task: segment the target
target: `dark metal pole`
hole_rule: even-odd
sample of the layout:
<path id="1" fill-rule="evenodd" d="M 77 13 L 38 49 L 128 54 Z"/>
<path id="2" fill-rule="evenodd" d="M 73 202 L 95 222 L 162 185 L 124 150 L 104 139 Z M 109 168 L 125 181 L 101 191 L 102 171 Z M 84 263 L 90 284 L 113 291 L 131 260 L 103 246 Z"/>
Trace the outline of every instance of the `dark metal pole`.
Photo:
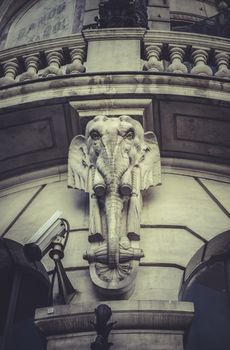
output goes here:
<path id="1" fill-rule="evenodd" d="M 64 303 L 66 304 L 70 303 L 70 302 L 76 294 L 77 292 L 72 285 L 72 284 L 69 279 L 63 266 L 61 260 L 64 256 L 64 242 L 66 238 L 64 237 L 57 237 L 55 241 L 54 240 L 54 245 L 49 254 L 49 255 L 53 260 L 55 264 L 55 272 L 57 273 L 59 292 L 62 298 Z"/>

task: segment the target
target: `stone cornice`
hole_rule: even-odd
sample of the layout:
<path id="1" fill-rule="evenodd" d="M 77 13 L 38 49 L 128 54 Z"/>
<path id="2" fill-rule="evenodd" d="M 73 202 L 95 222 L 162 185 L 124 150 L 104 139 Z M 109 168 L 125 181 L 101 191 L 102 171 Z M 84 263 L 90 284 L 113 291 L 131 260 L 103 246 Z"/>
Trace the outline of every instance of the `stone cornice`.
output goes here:
<path id="1" fill-rule="evenodd" d="M 230 50 L 230 39 L 220 37 L 212 36 L 208 36 L 200 34 L 180 32 L 170 31 L 158 31 L 150 30 L 145 33 L 144 37 L 144 41 L 145 45 L 151 45 L 155 43 L 168 44 L 168 43 L 176 45 L 186 45 L 188 44 L 194 47 L 199 47 L 212 49 L 219 50 L 223 50 L 229 52 Z"/>
<path id="2" fill-rule="evenodd" d="M 180 20 L 187 21 L 198 22 L 202 20 L 207 18 L 207 17 L 191 13 L 186 13 L 178 11 L 174 11 L 170 12 L 170 20 Z"/>
<path id="3" fill-rule="evenodd" d="M 188 96 L 219 100 L 230 102 L 230 83 L 229 79 L 221 79 L 213 77 L 203 77 L 195 75 L 175 74 L 156 72 L 153 73 L 149 72 L 141 73 L 137 72 L 129 73 L 114 73 L 97 73 L 73 75 L 39 79 L 21 83 L 16 83 L 9 86 L 0 88 L 1 108 L 13 107 L 23 104 L 27 104 L 63 98 L 71 98 L 84 96 L 93 97 L 102 95 L 110 97 L 114 94 L 119 95 L 127 95 L 146 96 L 153 94 L 166 95 Z"/>
<path id="4" fill-rule="evenodd" d="M 117 29 L 86 30 L 81 34 L 75 34 L 70 36 L 59 38 L 51 39 L 35 43 L 26 44 L 21 46 L 6 49 L 1 51 L 0 56 L 0 61 L 4 61 L 14 57 L 36 53 L 40 51 L 61 47 L 81 46 L 85 46 L 86 42 L 98 40 L 115 40 L 144 39 L 145 45 L 150 45 L 154 43 L 160 43 L 184 45 L 189 44 L 196 47 L 207 47 L 218 50 L 230 51 L 230 39 L 226 39 L 221 37 L 208 36 L 200 34 L 170 31 L 148 30 L 140 28 L 115 28 Z"/>
<path id="5" fill-rule="evenodd" d="M 138 329 L 155 330 L 159 329 L 163 330 L 167 330 L 171 329 L 177 331 L 182 331 L 188 327 L 192 320 L 194 312 L 193 304 L 189 302 L 165 301 L 133 301 L 109 301 L 105 303 L 111 307 L 113 314 L 113 320 L 118 322 L 114 325 L 114 329 Z M 68 333 L 86 332 L 93 331 L 92 323 L 95 319 L 94 312 L 95 304 L 75 304 L 50 308 L 36 309 L 35 323 L 46 335 L 50 335 Z"/>
<path id="6" fill-rule="evenodd" d="M 31 54 L 37 53 L 41 51 L 59 48 L 66 47 L 83 47 L 85 46 L 85 42 L 83 37 L 82 34 L 75 34 L 70 36 L 59 38 L 51 39 L 39 42 L 27 44 L 3 50 L 0 53 L 0 61 L 2 62 L 6 60 L 8 60 L 15 57 L 25 56 Z"/>
<path id="7" fill-rule="evenodd" d="M 107 29 L 86 30 L 83 31 L 83 35 L 85 39 L 88 43 L 90 41 L 109 40 L 119 40 L 142 39 L 146 30 L 147 29 L 139 28 L 109 28 Z"/>

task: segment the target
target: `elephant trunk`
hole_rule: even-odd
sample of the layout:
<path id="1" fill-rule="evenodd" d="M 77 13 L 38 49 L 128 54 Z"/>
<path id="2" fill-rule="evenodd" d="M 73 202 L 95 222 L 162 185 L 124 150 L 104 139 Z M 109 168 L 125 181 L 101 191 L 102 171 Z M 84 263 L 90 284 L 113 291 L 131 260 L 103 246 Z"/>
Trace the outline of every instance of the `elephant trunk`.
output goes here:
<path id="1" fill-rule="evenodd" d="M 97 169 L 104 178 L 106 187 L 105 203 L 105 207 L 107 222 L 107 244 L 108 264 L 111 269 L 116 268 L 119 263 L 119 252 L 120 230 L 120 223 L 123 206 L 123 198 L 121 188 L 123 175 L 127 170 L 129 166 L 129 159 L 127 155 L 122 155 L 121 146 L 121 138 L 117 137 L 112 139 L 112 141 L 104 139 L 104 146 L 97 160 Z"/>
<path id="2" fill-rule="evenodd" d="M 105 206 L 107 217 L 107 231 L 108 229 L 107 244 L 108 264 L 111 269 L 115 268 L 118 266 L 119 262 L 119 251 L 120 229 L 120 219 L 123 206 L 123 201 L 119 194 L 114 193 L 110 192 L 106 198 L 105 201 Z"/>

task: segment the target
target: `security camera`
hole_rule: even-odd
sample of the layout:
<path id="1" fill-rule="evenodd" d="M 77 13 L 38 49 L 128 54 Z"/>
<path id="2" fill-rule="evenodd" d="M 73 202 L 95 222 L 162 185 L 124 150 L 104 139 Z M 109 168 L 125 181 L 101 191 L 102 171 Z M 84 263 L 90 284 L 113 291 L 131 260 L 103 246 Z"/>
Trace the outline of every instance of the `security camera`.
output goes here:
<path id="1" fill-rule="evenodd" d="M 45 254 L 52 248 L 52 243 L 58 236 L 63 238 L 67 230 L 67 223 L 65 219 L 61 219 L 62 211 L 56 211 L 44 225 L 40 228 L 38 230 L 27 242 L 24 246 L 24 253 L 28 260 L 33 262 L 40 261 Z"/>

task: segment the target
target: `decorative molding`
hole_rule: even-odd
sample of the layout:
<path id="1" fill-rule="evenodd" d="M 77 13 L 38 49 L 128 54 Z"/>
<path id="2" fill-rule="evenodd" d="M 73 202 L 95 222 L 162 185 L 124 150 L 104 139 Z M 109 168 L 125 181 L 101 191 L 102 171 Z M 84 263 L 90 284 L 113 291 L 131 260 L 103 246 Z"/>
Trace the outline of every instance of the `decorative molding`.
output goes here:
<path id="1" fill-rule="evenodd" d="M 181 157 L 207 161 L 212 161 L 216 163 L 224 163 L 229 164 L 230 150 L 230 144 L 228 134 L 228 130 L 230 130 L 230 125 L 228 119 L 228 109 L 229 108 L 206 104 L 194 104 L 191 106 L 188 102 L 171 101 L 167 103 L 162 100 L 160 103 L 159 126 L 161 133 L 161 149 L 163 157 L 176 157 L 180 154 Z M 193 114 L 187 113 L 188 108 L 192 108 Z M 217 115 L 221 115 L 221 118 L 217 118 Z M 215 136 L 212 135 L 214 131 Z"/>
<path id="2" fill-rule="evenodd" d="M 118 322 L 114 325 L 114 330 L 132 330 L 136 329 L 153 330 L 179 330 L 183 331 L 189 326 L 193 318 L 194 312 L 193 303 L 187 302 L 169 301 L 158 301 L 133 300 L 129 301 L 106 301 L 106 303 L 113 311 L 113 319 Z M 47 336 L 62 334 L 66 334 L 82 332 L 93 332 L 93 327 L 95 303 L 89 303 L 85 304 L 81 303 L 62 306 L 56 306 L 52 308 L 52 312 L 49 308 L 36 309 L 35 322 L 39 329 Z"/>
<path id="3" fill-rule="evenodd" d="M 167 56 L 170 56 L 173 61 L 181 59 L 180 69 L 172 70 L 172 72 L 177 74 L 181 72 L 188 74 L 204 74 L 212 76 L 216 70 L 221 68 L 221 72 L 216 75 L 226 79 L 230 78 L 228 69 L 227 71 L 228 55 L 230 48 L 229 39 L 213 37 L 198 34 L 168 31 L 148 30 L 141 28 L 111 28 L 113 29 L 90 30 L 86 30 L 81 34 L 74 35 L 70 37 L 49 40 L 34 44 L 25 45 L 10 49 L 3 50 L 0 54 L 0 60 L 5 77 L 0 83 L 6 85 L 6 84 L 13 85 L 25 77 L 20 78 L 20 74 L 26 74 L 26 79 L 28 78 L 28 73 L 24 68 L 28 69 L 28 59 L 25 57 L 36 57 L 40 64 L 40 68 L 45 68 L 45 73 L 37 74 L 38 66 L 34 59 L 30 63 L 30 71 L 33 67 L 33 71 L 29 73 L 29 78 L 34 80 L 38 78 L 42 80 L 42 75 L 50 77 L 54 75 L 62 75 L 66 69 L 59 70 L 61 64 L 63 67 L 67 65 L 67 74 L 72 73 L 79 74 L 85 71 L 83 63 L 84 58 L 87 62 L 86 66 L 89 72 L 96 69 L 91 58 L 92 54 L 90 49 L 88 60 L 86 50 L 86 43 L 101 41 L 122 40 L 136 40 L 138 43 L 143 41 L 147 56 L 152 59 L 163 56 L 161 60 L 167 65 Z M 141 55 L 137 51 L 136 60 L 137 62 L 133 67 L 139 71 Z M 186 66 L 182 67 L 184 56 L 189 62 L 190 68 L 194 66 L 191 71 L 187 71 Z M 210 65 L 208 55 L 214 56 L 211 58 L 214 65 Z M 162 52 L 156 52 L 156 46 L 162 47 Z M 50 70 L 52 65 L 52 72 L 47 75 L 47 68 Z M 123 67 L 124 71 L 128 69 L 126 63 Z M 108 69 L 113 71 L 113 63 Z M 185 47 L 185 52 L 181 51 L 181 47 Z M 192 46 L 192 56 L 190 53 L 190 46 Z M 73 63 L 70 66 L 70 55 Z M 98 69 L 103 71 L 103 65 Z M 220 55 L 215 55 L 217 50 Z M 152 48 L 149 52 L 148 46 Z M 202 68 L 202 73 L 199 69 Z M 47 66 L 47 59 L 49 66 Z"/>
<path id="4" fill-rule="evenodd" d="M 144 130 L 153 130 L 152 117 L 153 112 L 152 99 L 140 98 L 133 99 L 129 98 L 111 98 L 107 99 L 101 99 L 78 101 L 70 101 L 69 103 L 74 113 L 73 118 L 78 118 L 78 124 L 80 128 L 80 131 L 84 133 L 87 122 L 91 119 L 96 115 L 108 115 L 112 116 L 117 117 L 121 115 L 128 115 L 139 121 L 143 126 Z M 75 130 L 77 134 L 79 130 Z"/>
<path id="5" fill-rule="evenodd" d="M 205 16 L 200 15 L 191 13 L 187 13 L 176 11 L 171 11 L 170 14 L 170 20 L 177 20 L 193 22 L 198 22 L 202 20 L 207 19 L 207 17 Z"/>
<path id="6" fill-rule="evenodd" d="M 0 129 L 0 135 L 5 136 L 3 135 L 8 135 L 9 140 L 13 138 L 14 140 L 18 139 L 18 140 L 25 149 L 26 151 L 18 153 L 20 148 L 14 147 L 11 142 L 12 151 L 16 151 L 16 153 L 9 155 L 9 152 L 6 152 L 6 157 L 4 158 L 1 157 L 1 161 L 4 161 L 14 159 L 14 158 L 26 155 L 40 151 L 43 151 L 51 149 L 55 147 L 55 136 L 53 131 L 54 127 L 53 126 L 53 121 L 51 117 L 46 119 L 42 119 L 24 122 L 25 123 L 7 125 Z M 25 140 L 23 134 L 23 130 L 26 134 L 28 131 L 28 129 L 23 129 L 31 125 L 31 131 L 34 131 L 34 135 L 30 135 L 31 139 L 28 141 L 33 144 L 28 147 L 25 142 L 22 142 L 22 140 Z M 46 140 L 47 144 L 40 147 L 36 147 L 35 140 L 39 138 L 40 134 L 39 128 L 43 130 L 43 135 L 46 136 Z M 9 130 L 13 130 L 14 128 L 15 130 L 13 134 L 9 135 Z M 48 135 L 44 135 L 44 129 L 47 128 Z M 4 144 L 8 144 L 10 142 L 5 142 L 1 148 L 2 152 L 4 148 Z M 35 128 L 36 125 L 36 130 Z M 20 131 L 21 128 L 21 133 Z"/>
<path id="7" fill-rule="evenodd" d="M 69 75 L 60 77 L 53 77 L 42 80 L 28 81 L 5 87 L 0 87 L 1 108 L 5 108 L 41 101 L 43 102 L 59 98 L 59 100 L 67 98 L 71 99 L 85 97 L 90 98 L 102 96 L 110 98 L 116 94 L 120 97 L 127 95 L 127 97 L 137 96 L 146 98 L 146 94 L 181 96 L 190 96 L 230 102 L 230 80 L 213 77 L 193 76 L 192 75 L 178 74 L 174 76 L 170 73 L 143 72 L 137 73 L 113 73 L 112 75 L 107 73 L 93 74 L 80 74 L 76 76 Z"/>
<path id="8" fill-rule="evenodd" d="M 10 177 L 6 179 L 0 181 L 0 197 L 14 193 L 20 191 L 28 189 L 42 185 L 59 181 L 63 181 L 67 179 L 67 165 L 59 165 L 61 166 L 49 167 L 44 169 L 28 172 L 18 176 Z"/>
<path id="9" fill-rule="evenodd" d="M 89 225 L 89 234 L 90 250 L 84 254 L 84 259 L 89 261 L 91 278 L 100 293 L 107 294 L 112 298 L 121 297 L 133 289 L 138 262 L 144 255 L 142 251 L 134 242 L 140 240 L 140 220 L 142 203 L 141 192 L 152 186 L 160 185 L 161 180 L 160 157 L 157 141 L 153 132 L 144 132 L 140 123 L 125 114 L 117 118 L 100 115 L 96 117 L 87 124 L 85 136 L 79 135 L 72 140 L 69 150 L 68 171 L 68 187 L 79 189 L 89 193 L 90 204 Z"/>
<path id="10" fill-rule="evenodd" d="M 2 130 L 1 131 L 2 136 L 1 138 L 2 144 L 1 159 L 5 158 L 1 165 L 1 179 L 12 176 L 31 171 L 44 167 L 55 165 L 57 166 L 66 163 L 67 153 L 69 143 L 68 136 L 68 124 L 66 123 L 65 112 L 62 104 L 46 105 L 41 105 L 28 108 L 18 108 L 17 112 L 13 111 L 8 111 L 2 112 L 1 121 Z M 24 139 L 25 133 L 31 136 Z"/>
<path id="11" fill-rule="evenodd" d="M 163 157 L 161 158 L 163 173 L 171 173 L 180 175 L 185 176 L 192 176 L 192 177 L 196 176 L 201 177 L 207 179 L 223 182 L 230 183 L 230 166 L 226 165 L 208 162 L 205 162 L 197 160 L 182 159 L 176 158 Z"/>
<path id="12" fill-rule="evenodd" d="M 205 35 L 201 34 L 170 31 L 149 30 L 145 32 L 144 39 L 145 46 L 161 43 L 177 45 L 183 45 L 188 44 L 195 47 L 210 48 L 217 50 L 221 50 L 229 52 L 230 50 L 230 43 L 229 39 L 218 37 Z"/>
<path id="13" fill-rule="evenodd" d="M 58 38 L 45 40 L 40 42 L 29 43 L 27 44 L 15 47 L 2 50 L 1 49 L 0 56 L 0 61 L 2 62 L 11 58 L 30 55 L 43 51 L 50 49 L 54 49 L 62 47 L 85 47 L 85 43 L 84 38 L 81 34 L 74 34 L 74 35 Z"/>
<path id="14" fill-rule="evenodd" d="M 204 144 L 217 146 L 222 147 L 230 148 L 230 142 L 229 138 L 230 128 L 230 121 L 225 119 L 219 118 L 211 118 L 204 116 L 192 115 L 179 113 L 177 114 L 173 114 L 174 123 L 174 128 L 176 140 L 187 141 Z M 206 129 L 206 133 L 202 135 L 196 134 L 194 139 L 194 129 L 196 128 L 195 124 L 198 123 L 197 129 L 198 130 L 202 131 L 202 125 L 198 122 L 202 122 L 206 124 L 205 126 L 208 127 L 207 123 L 210 122 L 212 126 L 216 133 L 220 133 L 217 140 L 217 136 L 210 132 L 207 132 L 207 129 Z M 193 125 L 193 133 L 189 132 L 187 136 L 182 134 L 186 127 L 182 128 L 183 119 L 185 123 L 186 122 L 193 122 L 190 125 L 190 129 L 188 124 L 186 129 L 191 131 L 191 125 Z M 221 134 L 222 130 L 227 135 Z"/>
<path id="15" fill-rule="evenodd" d="M 99 29 L 93 30 L 95 29 L 89 30 L 83 30 L 82 34 L 86 42 L 94 41 L 107 40 L 111 41 L 112 40 L 118 40 L 143 39 L 145 32 L 146 34 L 146 29 L 140 28 L 112 28 L 108 29 Z"/>

